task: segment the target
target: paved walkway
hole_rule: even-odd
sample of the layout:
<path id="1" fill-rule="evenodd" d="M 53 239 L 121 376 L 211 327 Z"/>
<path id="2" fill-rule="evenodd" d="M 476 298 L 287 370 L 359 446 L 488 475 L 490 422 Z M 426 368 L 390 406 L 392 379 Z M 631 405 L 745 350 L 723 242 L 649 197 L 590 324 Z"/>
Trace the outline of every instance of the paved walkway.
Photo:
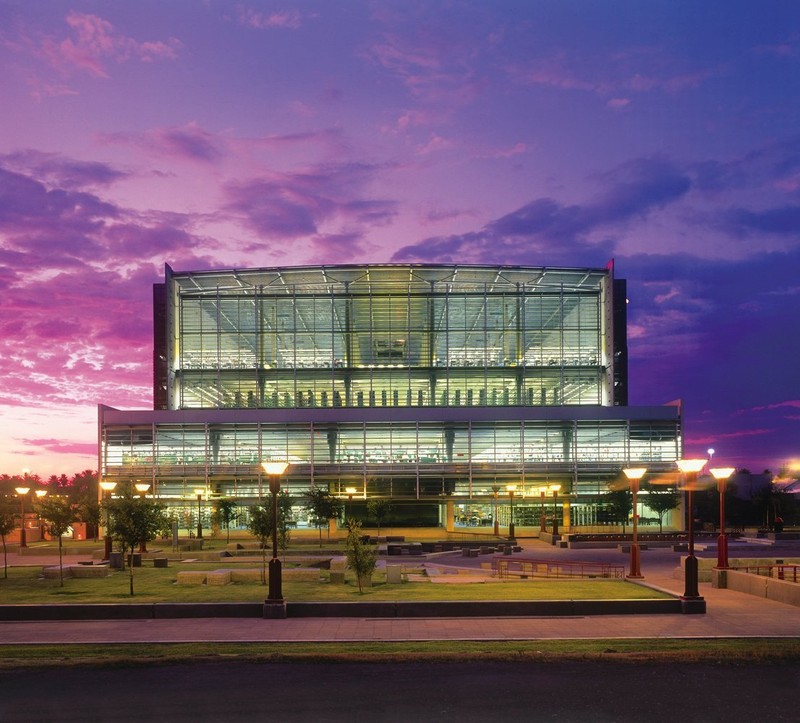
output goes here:
<path id="1" fill-rule="evenodd" d="M 656 615 L 565 617 L 377 619 L 373 618 L 311 618 L 276 620 L 246 619 L 190 619 L 103 621 L 0 622 L 0 643 L 55 643 L 240 642 L 332 642 L 355 641 L 509 640 L 617 638 L 800 637 L 800 608 L 728 590 L 713 589 L 710 584 L 700 583 L 700 592 L 707 602 L 707 613 L 703 615 Z M 680 562 L 680 554 L 656 549 L 642 552 L 642 569 L 646 583 L 677 594 L 683 591 L 683 580 L 673 575 Z M 544 559 L 567 559 L 627 564 L 628 557 L 616 550 L 560 550 L 535 541 L 523 542 L 526 555 Z M 450 555 L 438 557 L 435 562 L 462 567 L 478 566 L 483 560 Z M 744 552 L 731 548 L 730 557 L 743 556 L 774 555 L 773 551 L 761 547 Z M 800 545 L 792 549 L 783 549 L 778 556 L 791 557 L 800 556 Z M 20 563 L 34 563 L 34 557 L 19 558 Z M 37 558 L 35 564 L 49 564 L 46 560 Z"/>

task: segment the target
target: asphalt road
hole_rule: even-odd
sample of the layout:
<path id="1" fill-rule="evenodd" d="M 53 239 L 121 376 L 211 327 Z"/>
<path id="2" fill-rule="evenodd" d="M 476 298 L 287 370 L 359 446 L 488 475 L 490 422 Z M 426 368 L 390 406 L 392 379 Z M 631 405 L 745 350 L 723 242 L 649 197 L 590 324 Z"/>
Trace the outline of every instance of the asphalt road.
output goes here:
<path id="1" fill-rule="evenodd" d="M 694 664 L 688 665 L 603 662 L 439 663 L 245 663 L 232 661 L 212 664 L 109 668 L 77 667 L 3 671 L 0 681 L 0 718 L 4 723 L 40 721 L 251 721 L 369 721 L 373 723 L 452 720 L 460 723 L 545 720 L 598 723 L 635 721 L 742 722 L 797 721 L 796 692 L 800 683 L 800 663 L 777 665 Z"/>

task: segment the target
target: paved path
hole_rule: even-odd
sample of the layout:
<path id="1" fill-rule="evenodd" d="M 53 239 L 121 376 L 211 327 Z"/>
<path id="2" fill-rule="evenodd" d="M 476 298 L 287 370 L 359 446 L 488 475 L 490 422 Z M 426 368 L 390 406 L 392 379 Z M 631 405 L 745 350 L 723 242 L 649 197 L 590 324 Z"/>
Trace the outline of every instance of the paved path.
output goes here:
<path id="1" fill-rule="evenodd" d="M 245 619 L 184 619 L 180 620 L 17 622 L 0 623 L 0 643 L 155 642 L 231 641 L 278 642 L 405 641 L 452 640 L 526 640 L 545 639 L 719 637 L 800 637 L 800 608 L 728 590 L 713 589 L 710 584 L 700 583 L 700 592 L 707 601 L 707 613 L 703 615 L 661 615 L 562 617 L 378 619 L 374 618 L 312 618 L 277 620 Z M 649 550 L 642 553 L 642 568 L 646 583 L 679 594 L 683 591 L 683 580 L 673 576 L 681 555 L 663 550 Z M 627 557 L 616 550 L 560 550 L 533 541 L 525 543 L 525 554 L 542 559 L 565 559 L 627 563 Z M 481 561 L 452 555 L 437 558 L 437 563 L 477 567 Z M 800 554 L 800 548 L 781 552 L 786 558 Z M 770 551 L 758 548 L 747 555 L 768 555 Z"/>

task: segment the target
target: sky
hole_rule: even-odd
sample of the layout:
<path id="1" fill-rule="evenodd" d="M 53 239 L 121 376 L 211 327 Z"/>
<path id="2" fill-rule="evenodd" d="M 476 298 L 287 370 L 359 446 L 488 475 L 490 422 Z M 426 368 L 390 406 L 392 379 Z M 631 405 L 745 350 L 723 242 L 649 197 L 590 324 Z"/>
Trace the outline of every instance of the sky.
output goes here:
<path id="1" fill-rule="evenodd" d="M 613 258 L 617 277 L 628 279 L 630 404 L 655 405 L 683 399 L 686 454 L 716 449 L 715 463 L 774 472 L 800 452 L 800 4 L 792 0 L 439 0 L 263 0 L 170 0 L 104 1 L 0 0 L 0 473 L 17 474 L 25 468 L 43 476 L 97 468 L 97 403 L 123 408 L 152 408 L 152 284 L 163 279 L 165 262 L 177 270 L 327 263 L 417 262 L 602 267 Z"/>

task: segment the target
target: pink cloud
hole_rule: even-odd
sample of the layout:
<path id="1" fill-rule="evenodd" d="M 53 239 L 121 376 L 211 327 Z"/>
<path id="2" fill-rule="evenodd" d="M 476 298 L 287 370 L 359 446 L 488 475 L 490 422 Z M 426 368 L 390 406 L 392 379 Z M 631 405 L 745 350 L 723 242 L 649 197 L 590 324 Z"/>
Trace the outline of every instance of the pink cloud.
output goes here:
<path id="1" fill-rule="evenodd" d="M 85 14 L 71 11 L 65 20 L 72 32 L 71 36 L 60 40 L 50 37 L 43 39 L 40 51 L 53 67 L 66 73 L 72 70 L 82 71 L 97 77 L 106 78 L 110 76 L 105 66 L 108 60 L 120 63 L 133 59 L 142 62 L 151 62 L 157 60 L 173 60 L 183 45 L 177 38 L 171 38 L 166 41 L 147 41 L 141 42 L 116 32 L 110 22 L 92 14 Z"/>

